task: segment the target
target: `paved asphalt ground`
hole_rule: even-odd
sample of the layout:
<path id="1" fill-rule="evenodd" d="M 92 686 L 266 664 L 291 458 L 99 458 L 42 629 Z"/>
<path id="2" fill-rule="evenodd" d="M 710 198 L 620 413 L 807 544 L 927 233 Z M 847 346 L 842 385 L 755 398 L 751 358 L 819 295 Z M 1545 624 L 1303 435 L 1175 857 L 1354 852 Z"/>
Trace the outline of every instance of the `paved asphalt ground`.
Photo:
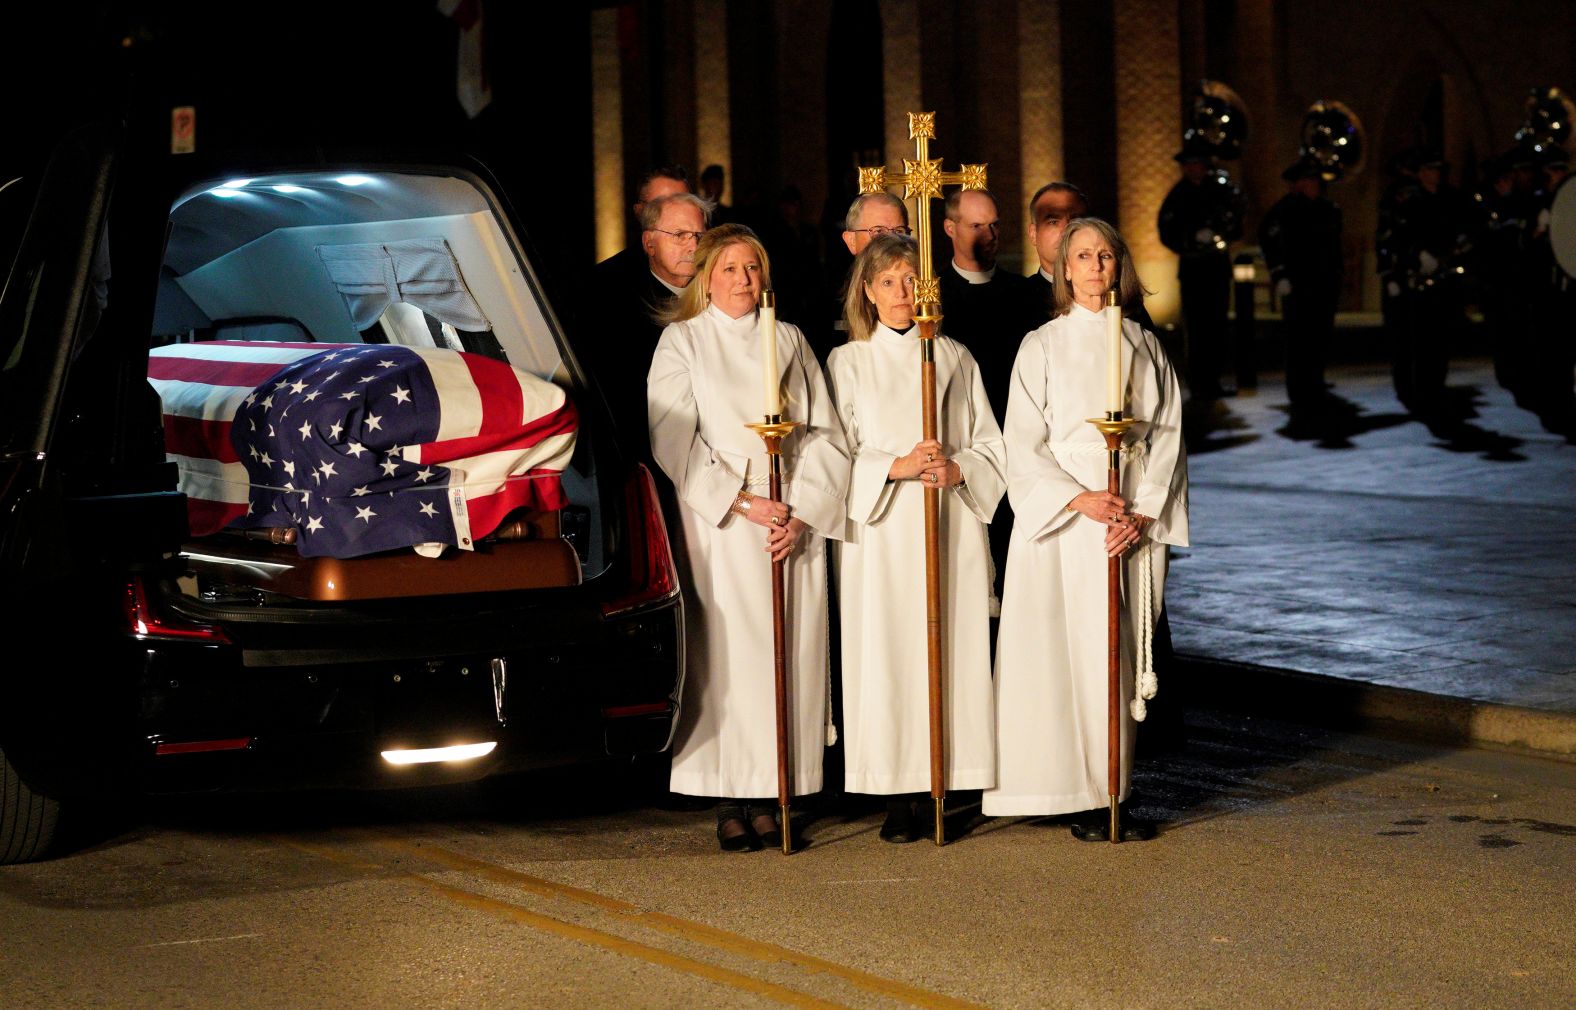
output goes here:
<path id="1" fill-rule="evenodd" d="M 674 1007 L 1376 1007 L 1576 1006 L 1576 959 L 1567 934 L 1576 892 L 1576 777 L 1570 764 L 1474 749 L 1445 749 L 1195 709 L 1184 749 L 1140 762 L 1137 785 L 1164 831 L 1151 843 L 1078 843 L 1059 824 L 956 814 L 952 844 L 892 846 L 877 839 L 878 812 L 848 802 L 816 811 L 808 848 L 792 856 L 716 852 L 708 812 L 651 806 L 592 773 L 512 779 L 450 793 L 186 800 L 158 804 L 140 825 L 66 859 L 0 869 L 0 1002 L 9 1010 L 44 1008 Z"/>
<path id="2" fill-rule="evenodd" d="M 1543 434 L 1497 393 L 1483 368 L 1457 365 L 1453 381 L 1478 385 L 1476 426 L 1508 437 L 1447 445 L 1398 414 L 1381 372 L 1347 368 L 1332 376 L 1356 408 L 1349 438 L 1317 443 L 1277 435 L 1284 400 L 1269 382 L 1199 438 L 1192 461 L 1196 545 L 1175 563 L 1169 603 L 1178 651 L 1189 658 L 1151 709 L 1173 716 L 1150 727 L 1135 773 L 1140 810 L 1163 828 L 1152 843 L 1079 844 L 1056 822 L 980 818 L 968 795 L 955 795 L 951 845 L 880 843 L 877 805 L 849 796 L 804 805 L 811 845 L 797 855 L 717 853 L 708 814 L 639 789 L 630 777 L 596 769 L 513 778 L 448 792 L 186 798 L 152 801 L 71 856 L 0 870 L 0 1008 L 676 1007 L 1567 1007 L 1576 1005 L 1576 958 L 1567 933 L 1576 898 L 1576 762 L 1322 727 L 1332 697 L 1351 701 L 1398 689 L 1406 712 L 1532 711 L 1565 733 L 1574 724 L 1576 534 L 1569 516 L 1576 449 Z"/>

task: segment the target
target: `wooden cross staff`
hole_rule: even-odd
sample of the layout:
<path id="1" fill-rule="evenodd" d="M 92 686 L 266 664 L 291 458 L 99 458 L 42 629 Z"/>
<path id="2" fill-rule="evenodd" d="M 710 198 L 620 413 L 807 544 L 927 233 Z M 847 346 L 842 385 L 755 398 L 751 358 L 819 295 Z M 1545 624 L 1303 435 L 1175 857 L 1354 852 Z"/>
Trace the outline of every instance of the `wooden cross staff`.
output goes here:
<path id="1" fill-rule="evenodd" d="M 960 172 L 942 172 L 940 160 L 928 157 L 928 144 L 935 136 L 935 112 L 909 113 L 909 135 L 916 145 L 916 159 L 904 159 L 904 173 L 890 173 L 883 167 L 859 168 L 859 186 L 861 194 L 878 192 L 889 186 L 902 185 L 904 199 L 916 199 L 915 230 L 918 246 L 919 269 L 915 285 L 915 319 L 920 329 L 923 439 L 936 439 L 937 422 L 934 341 L 942 316 L 939 286 L 932 264 L 930 231 L 929 200 L 940 199 L 942 186 L 959 185 L 965 190 L 986 188 L 986 164 L 964 164 Z M 945 791 L 945 743 L 943 735 L 943 700 L 939 525 L 940 487 L 926 486 L 924 498 L 927 605 L 931 785 L 935 822 L 935 844 L 945 844 L 944 819 Z"/>

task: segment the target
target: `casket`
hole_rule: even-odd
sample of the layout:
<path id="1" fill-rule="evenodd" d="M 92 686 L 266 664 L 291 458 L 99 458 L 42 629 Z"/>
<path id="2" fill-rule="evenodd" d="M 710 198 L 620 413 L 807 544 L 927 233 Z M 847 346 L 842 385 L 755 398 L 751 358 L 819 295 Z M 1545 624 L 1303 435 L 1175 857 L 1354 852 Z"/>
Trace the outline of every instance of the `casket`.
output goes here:
<path id="1" fill-rule="evenodd" d="M 561 534 L 558 512 L 567 504 L 560 473 L 574 452 L 577 415 L 561 388 L 498 360 L 457 350 L 395 346 L 244 341 L 179 344 L 150 351 L 149 380 L 161 397 L 168 458 L 177 464 L 195 541 L 184 552 L 197 576 L 308 600 L 349 600 L 577 585 L 580 577 L 578 558 Z"/>

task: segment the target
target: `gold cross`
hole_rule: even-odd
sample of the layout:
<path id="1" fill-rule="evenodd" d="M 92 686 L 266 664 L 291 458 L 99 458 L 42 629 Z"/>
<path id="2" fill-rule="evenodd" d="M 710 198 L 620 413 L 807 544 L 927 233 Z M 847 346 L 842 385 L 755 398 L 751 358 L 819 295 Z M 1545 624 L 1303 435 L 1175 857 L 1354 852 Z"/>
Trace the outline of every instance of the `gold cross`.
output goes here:
<path id="1" fill-rule="evenodd" d="M 916 320 L 941 319 L 939 282 L 935 276 L 931 256 L 929 200 L 942 198 L 942 186 L 958 185 L 965 190 L 982 190 L 986 188 L 987 165 L 983 164 L 964 164 L 958 172 L 941 171 L 941 160 L 928 158 L 928 142 L 935 138 L 935 112 L 909 113 L 909 135 L 916 145 L 916 159 L 903 159 L 904 173 L 890 173 L 883 167 L 859 167 L 859 192 L 865 194 L 878 192 L 889 186 L 903 185 L 903 199 L 917 198 L 915 234 L 918 244 L 919 268 L 915 286 Z"/>

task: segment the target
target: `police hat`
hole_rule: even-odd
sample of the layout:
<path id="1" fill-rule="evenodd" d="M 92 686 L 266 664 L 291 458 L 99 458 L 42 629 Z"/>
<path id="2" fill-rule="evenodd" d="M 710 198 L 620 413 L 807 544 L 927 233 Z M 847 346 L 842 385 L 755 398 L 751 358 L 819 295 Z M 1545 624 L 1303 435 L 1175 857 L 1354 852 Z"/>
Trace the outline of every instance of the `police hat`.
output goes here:
<path id="1" fill-rule="evenodd" d="M 1196 134 L 1194 130 L 1189 130 L 1185 133 L 1182 149 L 1173 156 L 1174 160 L 1180 164 L 1185 164 L 1192 161 L 1210 163 L 1214 161 L 1217 155 L 1217 151 L 1215 147 Z"/>
<path id="2" fill-rule="evenodd" d="M 1285 169 L 1280 176 L 1287 182 L 1294 182 L 1304 178 L 1325 178 L 1325 169 L 1310 157 L 1305 156 L 1300 158 Z"/>

